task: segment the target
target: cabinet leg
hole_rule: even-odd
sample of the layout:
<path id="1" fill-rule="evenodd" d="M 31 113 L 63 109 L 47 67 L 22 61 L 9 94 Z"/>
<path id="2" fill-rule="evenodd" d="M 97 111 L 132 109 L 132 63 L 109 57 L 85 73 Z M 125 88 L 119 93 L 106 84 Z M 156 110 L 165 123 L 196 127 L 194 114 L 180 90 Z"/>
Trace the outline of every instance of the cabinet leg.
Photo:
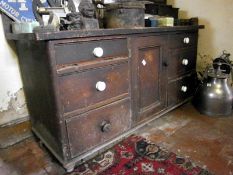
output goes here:
<path id="1" fill-rule="evenodd" d="M 38 142 L 40 147 L 41 148 L 43 149 L 44 147 L 44 144 L 41 140 Z"/>
<path id="2" fill-rule="evenodd" d="M 70 164 L 63 167 L 65 168 L 67 173 L 69 173 L 73 172 L 74 168 L 75 168 L 75 164 Z"/>

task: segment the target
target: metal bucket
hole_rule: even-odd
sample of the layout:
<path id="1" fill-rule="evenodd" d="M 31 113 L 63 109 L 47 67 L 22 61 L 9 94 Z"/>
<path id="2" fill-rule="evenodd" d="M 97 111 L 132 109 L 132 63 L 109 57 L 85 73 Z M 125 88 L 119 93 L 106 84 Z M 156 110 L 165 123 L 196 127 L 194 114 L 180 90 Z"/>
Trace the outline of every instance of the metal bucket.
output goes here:
<path id="1" fill-rule="evenodd" d="M 133 28 L 144 27 L 145 25 L 144 17 L 145 13 L 145 5 L 142 3 L 136 2 L 138 3 L 133 2 L 135 3 L 118 3 L 106 5 L 104 21 L 106 29 L 107 28 Z"/>

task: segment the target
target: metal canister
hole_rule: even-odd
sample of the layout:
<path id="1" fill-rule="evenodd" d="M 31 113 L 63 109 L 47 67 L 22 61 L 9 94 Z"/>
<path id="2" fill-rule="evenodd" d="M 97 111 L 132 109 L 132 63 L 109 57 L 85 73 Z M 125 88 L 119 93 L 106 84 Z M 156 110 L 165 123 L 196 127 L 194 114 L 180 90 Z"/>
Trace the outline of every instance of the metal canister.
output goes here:
<path id="1" fill-rule="evenodd" d="M 106 29 L 107 28 L 131 28 L 144 27 L 145 25 L 144 17 L 145 13 L 145 7 L 144 3 L 140 2 L 121 2 L 123 3 L 118 3 L 108 4 L 104 7 L 106 7 L 105 11 L 105 15 L 104 20 Z"/>
<path id="2" fill-rule="evenodd" d="M 228 82 L 229 74 L 224 74 L 220 69 L 222 63 L 217 63 L 218 69 L 208 69 L 207 76 L 199 86 L 195 95 L 193 99 L 193 103 L 197 110 L 201 113 L 210 116 L 227 116 L 232 114 L 232 109 L 233 93 L 232 88 Z"/>

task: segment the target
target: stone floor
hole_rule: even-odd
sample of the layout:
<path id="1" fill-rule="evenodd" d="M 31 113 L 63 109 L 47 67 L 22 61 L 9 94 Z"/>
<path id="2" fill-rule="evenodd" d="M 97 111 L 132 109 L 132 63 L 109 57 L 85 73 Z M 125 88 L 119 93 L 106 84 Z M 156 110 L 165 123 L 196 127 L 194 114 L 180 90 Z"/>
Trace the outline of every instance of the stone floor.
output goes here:
<path id="1" fill-rule="evenodd" d="M 201 115 L 193 108 L 191 104 L 187 104 L 175 110 L 137 131 L 137 134 L 141 135 L 170 150 L 182 156 L 188 157 L 199 165 L 206 168 L 217 175 L 233 175 L 233 117 L 221 118 L 209 117 Z M 53 157 L 48 152 L 45 148 L 41 148 L 34 138 L 30 137 L 22 142 L 4 149 L 0 149 L 0 175 L 61 175 L 65 173 L 63 169 Z"/>

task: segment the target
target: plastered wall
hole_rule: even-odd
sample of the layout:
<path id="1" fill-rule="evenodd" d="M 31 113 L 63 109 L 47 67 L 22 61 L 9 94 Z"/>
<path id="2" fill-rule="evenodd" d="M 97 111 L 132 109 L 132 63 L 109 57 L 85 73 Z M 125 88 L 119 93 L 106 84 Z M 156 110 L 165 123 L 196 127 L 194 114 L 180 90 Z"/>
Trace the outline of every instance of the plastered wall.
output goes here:
<path id="1" fill-rule="evenodd" d="M 200 30 L 199 34 L 198 55 L 198 59 L 197 70 L 203 70 L 206 66 L 206 64 L 210 63 L 212 59 L 217 57 L 221 54 L 224 49 L 232 54 L 231 58 L 233 61 L 233 0 L 168 0 L 168 4 L 170 4 L 176 7 L 180 8 L 179 18 L 184 18 L 199 17 L 199 24 L 205 25 L 205 30 Z"/>
<path id="2" fill-rule="evenodd" d="M 2 20 L 0 14 L 0 126 L 13 121 L 18 120 L 19 120 L 28 116 L 28 114 L 26 106 L 24 94 L 22 88 L 22 83 L 19 70 L 18 61 L 13 42 L 9 43 L 7 41 L 5 38 L 3 28 Z"/>

